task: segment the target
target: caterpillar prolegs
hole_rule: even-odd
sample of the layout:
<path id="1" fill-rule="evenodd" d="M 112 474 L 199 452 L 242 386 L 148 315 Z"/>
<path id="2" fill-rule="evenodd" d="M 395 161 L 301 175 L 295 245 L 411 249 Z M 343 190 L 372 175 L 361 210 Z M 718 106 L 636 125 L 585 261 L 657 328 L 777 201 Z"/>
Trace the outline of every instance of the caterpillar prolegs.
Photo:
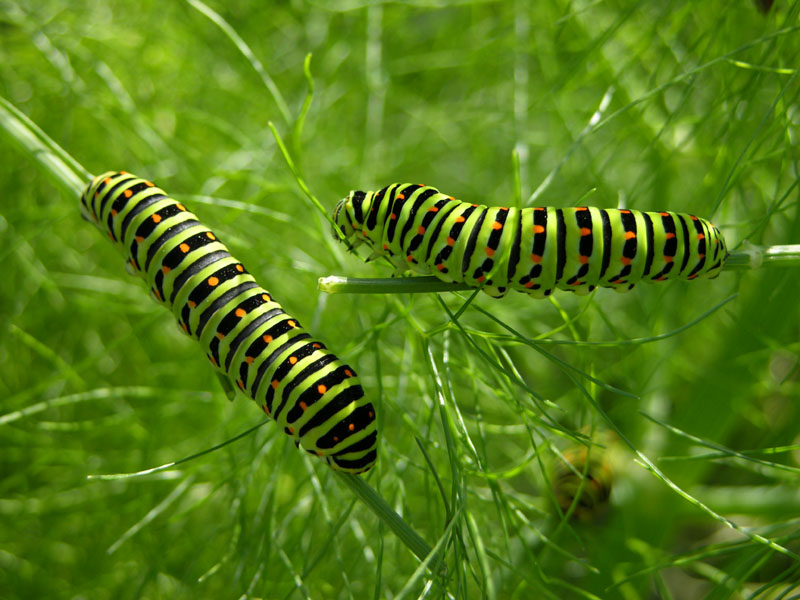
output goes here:
<path id="1" fill-rule="evenodd" d="M 133 272 L 145 280 L 154 298 L 171 310 L 184 332 L 200 342 L 214 368 L 259 405 L 300 447 L 324 459 L 334 469 L 358 474 L 369 469 L 376 460 L 377 429 L 374 406 L 366 398 L 355 371 L 302 328 L 247 271 L 208 228 L 199 222 L 195 215 L 150 182 L 125 172 L 107 172 L 93 179 L 80 199 L 82 215 L 101 229 L 124 254 Z"/>
<path id="2" fill-rule="evenodd" d="M 481 289 L 492 297 L 502 297 L 511 289 L 542 298 L 561 288 L 585 295 L 599 286 L 627 292 L 639 281 L 653 282 L 677 279 L 713 278 L 719 274 L 728 255 L 724 239 L 718 229 L 708 221 L 689 214 L 588 207 L 556 208 L 551 207 L 519 208 L 491 207 L 459 201 L 431 187 L 415 184 L 392 184 L 376 192 L 353 191 L 337 205 L 333 217 L 351 248 L 365 242 L 378 256 L 384 256 L 401 272 L 409 270 L 422 274 L 431 274 L 446 282 L 462 282 Z"/>

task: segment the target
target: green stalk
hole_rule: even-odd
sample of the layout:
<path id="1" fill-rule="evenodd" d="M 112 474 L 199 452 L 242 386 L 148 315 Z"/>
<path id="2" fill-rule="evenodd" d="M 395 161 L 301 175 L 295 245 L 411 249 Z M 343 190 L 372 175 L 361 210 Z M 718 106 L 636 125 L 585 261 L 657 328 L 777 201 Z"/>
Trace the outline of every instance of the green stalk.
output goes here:
<path id="1" fill-rule="evenodd" d="M 421 561 L 425 561 L 431 554 L 432 549 L 423 538 L 412 529 L 386 502 L 374 489 L 359 476 L 337 471 L 340 481 L 349 487 L 352 493 L 368 507 Z"/>
<path id="2" fill-rule="evenodd" d="M 450 283 L 441 281 L 433 276 L 419 276 L 403 278 L 353 278 L 336 276 L 319 277 L 318 290 L 331 294 L 341 293 L 358 294 L 415 293 L 438 293 L 474 289 L 473 287 L 463 283 Z M 745 243 L 743 250 L 731 252 L 722 270 L 731 271 L 753 270 L 763 267 L 800 267 L 800 244 L 767 246 L 757 246 Z"/>
<path id="3" fill-rule="evenodd" d="M 0 131 L 5 132 L 7 139 L 23 153 L 27 155 L 56 186 L 69 195 L 80 196 L 91 174 L 24 114 L 5 98 L 0 95 Z"/>

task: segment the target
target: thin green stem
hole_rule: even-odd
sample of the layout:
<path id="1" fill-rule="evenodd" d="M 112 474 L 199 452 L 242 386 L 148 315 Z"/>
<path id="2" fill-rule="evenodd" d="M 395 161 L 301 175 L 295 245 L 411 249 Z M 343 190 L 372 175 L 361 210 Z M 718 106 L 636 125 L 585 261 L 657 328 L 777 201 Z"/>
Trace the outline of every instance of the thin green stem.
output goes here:
<path id="1" fill-rule="evenodd" d="M 350 488 L 353 494 L 367 506 L 390 529 L 394 532 L 397 536 L 422 562 L 431 555 L 432 550 L 425 540 L 408 525 L 363 478 L 350 474 L 337 471 L 340 481 Z"/>
<path id="2" fill-rule="evenodd" d="M 450 283 L 442 281 L 433 276 L 422 276 L 403 278 L 355 278 L 336 276 L 327 276 L 318 279 L 318 289 L 328 294 L 344 293 L 359 294 L 412 293 L 433 293 L 459 291 L 473 289 L 473 287 L 464 283 Z M 732 252 L 725 263 L 724 270 L 731 271 L 751 270 L 766 267 L 780 266 L 785 267 L 800 266 L 800 244 L 792 245 L 760 246 L 748 245 L 742 250 Z"/>
<path id="3" fill-rule="evenodd" d="M 8 140 L 22 152 L 30 157 L 56 187 L 71 195 L 80 196 L 88 181 L 92 176 L 88 171 L 9 101 L 0 96 L 0 131 L 4 131 Z"/>
<path id="4" fill-rule="evenodd" d="M 227 36 L 257 73 L 268 90 L 286 123 L 291 123 L 291 115 L 287 104 L 277 86 L 253 51 L 229 23 L 219 14 L 200 0 L 186 0 L 189 5 L 212 21 Z"/>

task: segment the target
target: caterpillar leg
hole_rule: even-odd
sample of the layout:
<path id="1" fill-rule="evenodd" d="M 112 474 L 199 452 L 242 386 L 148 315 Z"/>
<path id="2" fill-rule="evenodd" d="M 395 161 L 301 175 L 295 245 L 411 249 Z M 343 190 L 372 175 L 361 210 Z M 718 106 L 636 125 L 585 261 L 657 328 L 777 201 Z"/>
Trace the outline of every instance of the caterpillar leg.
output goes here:
<path id="1" fill-rule="evenodd" d="M 229 401 L 235 401 L 236 391 L 228 378 L 224 375 L 218 371 L 214 371 L 225 394 Z"/>

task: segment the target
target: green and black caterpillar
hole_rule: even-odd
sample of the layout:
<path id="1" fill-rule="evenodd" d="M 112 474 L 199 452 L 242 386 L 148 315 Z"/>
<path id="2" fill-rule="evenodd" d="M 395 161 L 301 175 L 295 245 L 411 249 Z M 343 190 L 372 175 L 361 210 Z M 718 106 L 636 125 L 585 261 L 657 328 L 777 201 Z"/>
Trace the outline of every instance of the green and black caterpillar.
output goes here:
<path id="1" fill-rule="evenodd" d="M 540 298 L 560 288 L 585 295 L 599 286 L 627 292 L 639 281 L 653 282 L 674 279 L 712 278 L 718 275 L 728 254 L 722 234 L 708 221 L 688 214 L 588 207 L 555 208 L 551 207 L 519 208 L 491 207 L 459 201 L 428 186 L 404 183 L 390 185 L 376 192 L 353 191 L 337 205 L 333 218 L 351 249 L 364 242 L 374 251 L 373 256 L 384 256 L 401 272 L 409 270 L 422 274 L 431 274 L 446 282 L 462 282 L 481 289 L 492 297 L 503 297 L 510 288 Z"/>
<path id="2" fill-rule="evenodd" d="M 377 429 L 374 407 L 366 398 L 355 371 L 304 330 L 271 296 L 197 217 L 155 185 L 125 172 L 107 172 L 93 179 L 81 198 L 81 214 L 103 231 L 123 251 L 132 271 L 144 279 L 155 299 L 170 309 L 185 333 L 200 342 L 215 369 L 258 404 L 305 451 L 322 457 L 335 470 L 358 473 L 368 470 L 376 460 Z"/>

